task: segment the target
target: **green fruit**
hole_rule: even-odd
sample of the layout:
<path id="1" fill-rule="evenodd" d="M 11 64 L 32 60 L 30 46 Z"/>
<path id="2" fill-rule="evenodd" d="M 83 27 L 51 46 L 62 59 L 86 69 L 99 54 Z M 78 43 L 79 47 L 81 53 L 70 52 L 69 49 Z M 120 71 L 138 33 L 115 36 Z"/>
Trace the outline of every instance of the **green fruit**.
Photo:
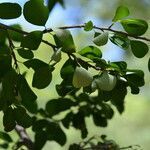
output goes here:
<path id="1" fill-rule="evenodd" d="M 61 59 L 61 49 L 57 49 L 59 50 L 55 51 L 51 58 L 51 60 L 56 61 L 54 62 L 59 62 Z"/>
<path id="2" fill-rule="evenodd" d="M 82 67 L 76 67 L 73 77 L 73 86 L 77 88 L 84 87 L 85 87 L 91 84 L 93 79 L 92 75 L 85 69 Z"/>
<path id="3" fill-rule="evenodd" d="M 55 32 L 56 36 L 54 36 L 54 37 L 56 44 L 57 45 L 61 47 L 62 47 L 62 51 L 67 53 L 71 53 L 75 52 L 75 47 L 74 43 L 73 38 L 69 30 L 59 29 L 58 28 Z"/>
<path id="4" fill-rule="evenodd" d="M 109 74 L 108 73 L 107 71 L 104 71 L 99 78 L 95 79 L 95 81 L 99 89 L 106 91 L 110 91 L 115 87 L 117 79 L 115 78 L 117 77 Z"/>
<path id="5" fill-rule="evenodd" d="M 122 20 L 121 23 L 123 27 L 126 32 L 132 35 L 138 36 L 142 35 L 147 31 L 148 27 L 148 23 L 146 21 L 139 19 L 124 19 L 126 20 Z"/>
<path id="6" fill-rule="evenodd" d="M 108 41 L 108 32 L 104 32 L 94 38 L 93 42 L 98 46 L 102 46 L 106 44 Z"/>

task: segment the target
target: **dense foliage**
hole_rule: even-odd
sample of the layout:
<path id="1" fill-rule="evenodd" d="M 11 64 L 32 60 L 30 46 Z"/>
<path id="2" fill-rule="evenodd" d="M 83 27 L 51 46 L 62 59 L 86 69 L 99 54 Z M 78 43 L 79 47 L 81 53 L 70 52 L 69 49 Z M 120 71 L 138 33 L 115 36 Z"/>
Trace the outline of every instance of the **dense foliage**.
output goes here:
<path id="1" fill-rule="evenodd" d="M 64 126 L 67 130 L 71 126 L 81 131 L 81 136 L 84 141 L 78 144 L 74 143 L 70 146 L 69 150 L 93 149 L 106 150 L 117 150 L 121 149 L 118 144 L 111 140 L 107 140 L 105 135 L 86 139 L 88 132 L 85 120 L 86 117 L 92 117 L 94 124 L 100 127 L 107 127 L 108 121 L 114 116 L 114 105 L 120 114 L 124 111 L 124 103 L 125 97 L 129 91 L 127 88 L 129 87 L 132 94 L 138 94 L 140 91 L 140 87 L 144 85 L 144 71 L 129 67 L 125 61 L 110 62 L 103 59 L 100 47 L 106 45 L 108 40 L 126 51 L 131 51 L 135 57 L 142 58 L 146 55 L 149 49 L 146 42 L 150 41 L 150 39 L 142 36 L 148 29 L 148 25 L 145 20 L 129 17 L 130 12 L 126 6 L 119 6 L 117 9 L 111 25 L 107 28 L 99 27 L 95 26 L 91 20 L 83 25 L 73 26 L 64 26 L 54 30 L 49 28 L 42 31 L 36 30 L 29 33 L 23 30 L 19 24 L 8 26 L 0 23 L 0 109 L 3 113 L 3 121 L 4 131 L 0 131 L 0 137 L 3 141 L 0 147 L 8 149 L 9 143 L 14 142 L 14 149 L 18 149 L 23 145 L 32 150 L 41 150 L 47 141 L 54 141 L 63 146 L 67 141 L 66 135 L 61 127 Z M 0 19 L 12 19 L 17 18 L 23 14 L 25 20 L 32 24 L 44 27 L 55 4 L 59 3 L 64 6 L 63 0 L 49 0 L 45 6 L 43 0 L 30 0 L 25 3 L 23 7 L 16 3 L 0 3 Z M 56 89 L 59 96 L 54 99 L 50 99 L 45 105 L 45 109 L 38 107 L 36 93 L 31 89 L 36 88 L 40 90 L 46 88 L 50 84 L 53 79 L 53 72 L 56 66 L 64 56 L 63 53 L 67 54 L 67 59 L 59 72 L 62 79 L 61 83 L 55 85 Z M 93 32 L 93 45 L 88 45 L 81 50 L 77 51 L 70 29 L 74 28 L 83 29 L 83 32 Z M 38 50 L 39 46 L 42 42 L 53 48 L 53 54 L 47 63 L 43 60 L 34 57 L 34 51 Z M 16 142 L 9 136 L 9 132 L 15 129 L 21 139 Z M 28 69 L 33 69 L 32 85 L 29 85 L 26 76 Z M 50 33 L 56 44 L 43 40 L 43 34 Z M 30 139 L 24 130 L 31 127 L 34 134 L 34 142 Z M 117 24 L 123 27 L 124 31 L 118 31 L 111 28 Z M 26 68 L 26 72 L 21 72 L 19 67 L 21 62 Z M 54 119 L 54 116 L 63 113 L 62 118 L 58 120 Z M 23 62 L 18 61 L 16 55 L 24 59 Z M 148 61 L 148 67 L 150 71 L 150 61 Z M 133 148 L 131 146 L 126 148 Z"/>

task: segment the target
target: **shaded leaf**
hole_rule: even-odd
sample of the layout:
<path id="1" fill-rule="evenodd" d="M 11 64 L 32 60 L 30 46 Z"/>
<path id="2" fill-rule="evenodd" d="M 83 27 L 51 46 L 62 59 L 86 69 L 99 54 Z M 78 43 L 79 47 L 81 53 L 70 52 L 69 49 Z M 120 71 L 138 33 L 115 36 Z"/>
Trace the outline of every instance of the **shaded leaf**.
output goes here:
<path id="1" fill-rule="evenodd" d="M 116 106 L 116 107 L 120 114 L 121 113 L 124 111 L 124 100 L 127 93 L 127 86 L 125 82 L 120 80 L 117 80 L 117 83 L 115 87 L 112 91 L 111 94 L 112 94 L 111 97 L 111 103 Z"/>
<path id="2" fill-rule="evenodd" d="M 38 48 L 40 44 L 42 39 L 43 33 L 42 31 L 33 31 L 31 32 L 27 35 L 22 38 L 21 43 L 21 47 L 26 48 L 33 50 L 39 49 Z"/>
<path id="3" fill-rule="evenodd" d="M 85 117 L 83 112 L 81 111 L 79 111 L 76 115 L 75 113 L 72 120 L 73 126 L 74 127 L 77 129 L 81 130 L 81 136 L 82 138 L 86 138 L 88 133 L 85 122 Z"/>
<path id="4" fill-rule="evenodd" d="M 140 87 L 144 85 L 145 84 L 144 77 L 144 72 L 141 70 L 128 70 L 128 71 L 125 76 L 125 77 L 127 80 L 129 85 L 134 85 L 132 86 Z"/>
<path id="5" fill-rule="evenodd" d="M 34 56 L 33 52 L 30 50 L 28 50 L 24 48 L 19 48 L 21 49 L 17 49 L 18 54 L 23 58 L 26 59 L 32 59 Z"/>
<path id="6" fill-rule="evenodd" d="M 145 42 L 134 40 L 132 40 L 130 41 L 131 45 L 131 49 L 134 55 L 135 56 L 139 58 L 141 58 L 145 56 L 148 52 L 149 48 L 148 48 L 147 44 L 143 43 Z"/>
<path id="7" fill-rule="evenodd" d="M 28 68 L 32 68 L 34 71 L 40 68 L 47 66 L 48 64 L 42 61 L 43 60 L 35 59 L 30 59 L 32 60 L 25 61 L 23 64 Z"/>
<path id="8" fill-rule="evenodd" d="M 18 124 L 25 128 L 27 128 L 31 126 L 32 124 L 32 119 L 27 113 L 24 107 L 20 106 L 17 106 L 14 110 L 14 117 L 17 123 Z"/>
<path id="9" fill-rule="evenodd" d="M 40 68 L 35 70 L 33 77 L 32 84 L 32 86 L 37 88 L 40 89 L 46 88 L 50 83 L 52 79 L 52 71 L 51 66 L 46 65 L 48 66 L 42 67 Z"/>
<path id="10" fill-rule="evenodd" d="M 30 23 L 35 25 L 44 26 L 46 23 L 49 16 L 49 12 L 48 7 L 47 8 L 44 4 L 44 1 L 42 0 L 29 0 L 31 1 L 27 1 L 24 6 L 23 10 L 23 14 L 26 20 Z"/>
<path id="11" fill-rule="evenodd" d="M 149 57 L 148 64 L 148 69 L 150 73 L 150 59 Z"/>
<path id="12" fill-rule="evenodd" d="M 107 119 L 104 117 L 102 115 L 100 111 L 96 111 L 98 112 L 95 112 L 91 115 L 93 115 L 93 120 L 95 125 L 101 127 L 106 127 L 107 125 Z"/>
<path id="13" fill-rule="evenodd" d="M 48 4 L 49 12 L 51 12 L 53 8 L 54 8 L 57 3 L 60 3 L 63 7 L 64 5 L 64 1 L 62 0 L 48 0 Z"/>
<path id="14" fill-rule="evenodd" d="M 47 133 L 47 139 L 51 141 L 55 141 L 62 146 L 65 144 L 67 139 L 66 140 L 66 135 L 65 134 L 58 124 L 54 123 L 50 123 L 47 127 L 46 131 Z"/>
<path id="15" fill-rule="evenodd" d="M 1 139 L 8 142 L 12 142 L 13 141 L 9 134 L 8 134 L 4 132 L 0 131 L 0 139 Z"/>
<path id="16" fill-rule="evenodd" d="M 8 30 L 9 35 L 12 40 L 19 42 L 22 40 L 23 36 L 24 35 L 18 32 L 12 31 L 14 30 Z M 11 27 L 15 29 L 22 30 L 22 27 L 18 24 L 14 24 L 9 27 Z"/>
<path id="17" fill-rule="evenodd" d="M 37 99 L 37 97 L 33 91 L 32 91 L 27 82 L 25 78 L 21 75 L 19 75 L 18 78 L 18 84 L 17 82 L 18 89 L 22 99 L 21 103 L 25 106 L 26 109 L 32 113 L 35 113 L 37 110 L 37 104 L 35 100 Z"/>
<path id="18" fill-rule="evenodd" d="M 20 16 L 22 12 L 21 13 L 22 9 L 21 6 L 17 3 L 12 3 L 6 2 L 4 3 L 0 3 L 0 18 L 3 19 L 12 19 L 20 17 Z"/>
<path id="19" fill-rule="evenodd" d="M 73 76 L 76 66 L 76 62 L 71 59 L 68 59 L 64 64 L 61 69 L 60 72 L 60 74 L 62 78 L 68 80 L 66 81 L 71 81 L 72 83 Z"/>
<path id="20" fill-rule="evenodd" d="M 61 112 L 65 111 L 69 109 L 76 104 L 71 100 L 67 98 L 60 98 L 58 99 L 54 99 L 47 102 L 46 107 L 47 108 L 45 108 L 49 116 L 51 117 Z"/>
<path id="21" fill-rule="evenodd" d="M 13 109 L 10 107 L 9 106 L 6 110 L 5 112 L 4 110 L 3 123 L 4 129 L 6 132 L 10 132 L 11 131 L 15 128 L 16 124 L 13 112 Z"/>
<path id="22" fill-rule="evenodd" d="M 39 150 L 41 150 L 45 144 L 47 140 L 47 132 L 45 131 L 38 131 L 40 132 L 36 132 L 35 137 L 34 149 Z"/>

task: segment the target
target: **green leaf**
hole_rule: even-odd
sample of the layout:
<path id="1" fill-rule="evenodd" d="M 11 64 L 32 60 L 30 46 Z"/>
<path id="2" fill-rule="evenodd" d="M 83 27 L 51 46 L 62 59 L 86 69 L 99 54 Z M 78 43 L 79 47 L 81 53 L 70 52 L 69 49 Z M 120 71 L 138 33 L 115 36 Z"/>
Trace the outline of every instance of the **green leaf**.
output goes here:
<path id="1" fill-rule="evenodd" d="M 76 104 L 71 100 L 67 98 L 60 98 L 58 99 L 54 99 L 47 102 L 46 107 L 47 108 L 45 108 L 49 116 L 51 117 L 61 112 L 65 111 L 69 109 Z"/>
<path id="2" fill-rule="evenodd" d="M 32 68 L 34 71 L 40 68 L 47 66 L 48 64 L 38 59 L 30 59 L 32 60 L 25 61 L 24 64 L 27 68 Z"/>
<path id="3" fill-rule="evenodd" d="M 102 57 L 102 53 L 100 49 L 94 46 L 88 46 L 84 48 L 80 51 L 79 50 L 79 54 L 92 60 L 96 57 L 101 58 Z"/>
<path id="4" fill-rule="evenodd" d="M 4 76 L 12 67 L 11 68 L 12 58 L 10 54 L 10 50 L 7 46 L 3 45 L 5 46 L 0 46 L 0 78 Z"/>
<path id="5" fill-rule="evenodd" d="M 0 3 L 0 18 L 3 19 L 12 19 L 20 17 L 22 12 L 21 13 L 22 9 L 21 6 L 17 3 L 11 3 L 5 2 L 7 3 Z"/>
<path id="6" fill-rule="evenodd" d="M 62 146 L 65 144 L 67 139 L 66 140 L 66 135 L 65 134 L 58 124 L 54 123 L 50 123 L 47 127 L 46 132 L 47 132 L 47 136 L 48 140 L 53 141 L 55 141 Z"/>
<path id="7" fill-rule="evenodd" d="M 128 70 L 125 76 L 125 77 L 127 80 L 129 85 L 139 87 L 143 86 L 145 84 L 144 77 L 144 72 L 141 70 Z"/>
<path id="8" fill-rule="evenodd" d="M 80 150 L 81 148 L 79 144 L 71 144 L 69 148 L 69 150 Z"/>
<path id="9" fill-rule="evenodd" d="M 148 63 L 148 69 L 150 73 L 150 57 Z"/>
<path id="10" fill-rule="evenodd" d="M 111 103 L 116 106 L 116 107 L 120 114 L 121 113 L 124 111 L 124 100 L 127 93 L 127 86 L 125 82 L 121 80 L 117 80 L 117 83 L 115 87 L 111 92 Z"/>
<path id="11" fill-rule="evenodd" d="M 42 0 L 29 0 L 31 1 L 27 1 L 24 6 L 23 10 L 23 14 L 25 18 L 28 22 L 32 24 L 41 26 L 45 26 L 46 23 L 49 16 L 49 12 L 48 8 L 44 5 L 44 1 Z"/>
<path id="12" fill-rule="evenodd" d="M 21 43 L 21 47 L 26 48 L 28 48 L 32 50 L 37 50 L 42 40 L 43 32 L 41 31 L 34 31 L 32 32 L 31 32 L 27 35 L 22 38 Z"/>
<path id="13" fill-rule="evenodd" d="M 109 38 L 111 42 L 124 49 L 125 49 L 125 50 L 129 48 L 130 42 L 130 41 L 127 36 L 126 36 L 122 34 L 115 33 L 112 37 Z"/>
<path id="14" fill-rule="evenodd" d="M 54 7 L 57 3 L 60 3 L 63 7 L 64 5 L 64 4 L 63 0 L 48 0 L 48 4 L 49 12 L 51 12 Z"/>
<path id="15" fill-rule="evenodd" d="M 25 128 L 27 128 L 31 126 L 32 124 L 32 119 L 26 112 L 25 108 L 21 106 L 17 106 L 14 110 L 14 117 L 17 123 L 18 124 Z"/>
<path id="16" fill-rule="evenodd" d="M 76 61 L 75 63 L 72 59 L 68 59 L 64 64 L 61 69 L 60 72 L 62 79 L 64 79 L 70 82 L 72 82 L 73 76 L 76 66 Z"/>
<path id="17" fill-rule="evenodd" d="M 15 128 L 16 124 L 13 112 L 13 109 L 10 107 L 9 107 L 5 110 L 7 111 L 4 111 L 3 121 L 4 129 L 6 132 L 10 132 L 11 131 Z"/>
<path id="18" fill-rule="evenodd" d="M 35 113 L 37 110 L 37 105 L 35 99 L 36 101 L 37 97 L 33 91 L 31 89 L 28 84 L 26 80 L 23 76 L 24 75 L 19 75 L 18 78 L 18 84 L 17 82 L 18 89 L 22 99 L 21 103 L 25 106 L 26 109 L 32 113 Z"/>
<path id="19" fill-rule="evenodd" d="M 12 40 L 19 42 L 22 40 L 23 36 L 24 35 L 18 32 L 16 32 L 12 30 L 8 30 L 9 35 Z M 22 30 L 22 28 L 19 24 L 16 24 L 9 26 L 13 28 L 15 29 Z"/>
<path id="20" fill-rule="evenodd" d="M 3 45 L 5 44 L 7 36 L 7 32 L 4 30 L 0 30 L 0 44 Z"/>
<path id="21" fill-rule="evenodd" d="M 86 138 L 88 133 L 86 126 L 84 113 L 81 111 L 80 111 L 76 114 L 74 114 L 72 121 L 73 128 L 74 127 L 77 129 L 81 130 L 81 136 L 82 138 Z"/>
<path id="22" fill-rule="evenodd" d="M 0 131 L 0 139 L 1 139 L 8 142 L 12 142 L 13 141 L 9 134 L 8 134 L 4 132 Z"/>
<path id="23" fill-rule="evenodd" d="M 128 16 L 130 13 L 127 7 L 123 6 L 119 6 L 116 11 L 115 15 L 112 21 L 114 22 L 118 22 L 117 21 L 122 19 Z"/>
<path id="24" fill-rule="evenodd" d="M 35 137 L 35 141 L 34 145 L 35 145 L 34 149 L 39 150 L 41 150 L 45 144 L 47 140 L 47 132 L 45 131 L 38 131 L 40 132 L 36 132 Z"/>
<path id="25" fill-rule="evenodd" d="M 102 115 L 100 111 L 96 111 L 98 112 L 94 112 L 93 115 L 93 120 L 95 125 L 101 127 L 106 127 L 107 125 L 107 119 L 104 117 Z"/>
<path id="26" fill-rule="evenodd" d="M 148 28 L 148 24 L 145 20 L 137 19 L 124 19 L 126 20 L 122 20 L 121 23 L 123 27 L 126 32 L 132 35 L 139 36 L 143 35 L 147 30 Z"/>
<path id="27" fill-rule="evenodd" d="M 1 100 L 3 99 L 8 104 L 6 105 L 11 105 L 15 100 L 15 95 L 16 97 L 14 90 L 15 92 L 15 87 L 17 78 L 17 74 L 13 69 L 11 70 L 5 74 L 5 75 L 2 80 L 2 87 L 3 87 L 1 95 Z"/>
<path id="28" fill-rule="evenodd" d="M 98 46 L 102 46 L 106 44 L 107 44 L 108 40 L 108 32 L 102 32 L 102 34 L 101 32 L 98 36 L 96 32 L 95 34 L 94 39 L 93 41 L 95 45 L 96 44 Z"/>
<path id="29" fill-rule="evenodd" d="M 54 38 L 55 42 L 58 47 L 62 47 L 61 51 L 63 51 L 63 52 L 71 54 L 71 53 L 75 52 L 75 45 L 73 39 L 73 38 L 70 31 L 68 30 L 61 29 L 57 29 L 55 32 Z"/>
<path id="30" fill-rule="evenodd" d="M 18 54 L 23 58 L 26 59 L 32 59 L 34 56 L 33 52 L 30 50 L 23 48 L 19 48 L 21 49 L 17 49 Z"/>
<path id="31" fill-rule="evenodd" d="M 84 30 L 87 31 L 91 31 L 93 28 L 93 23 L 94 22 L 90 21 L 86 23 L 85 22 Z"/>
<path id="32" fill-rule="evenodd" d="M 52 79 L 52 70 L 51 66 L 46 65 L 48 66 L 42 67 L 40 68 L 35 70 L 33 77 L 32 84 L 32 86 L 37 88 L 40 89 L 46 88 L 50 83 Z"/>
<path id="33" fill-rule="evenodd" d="M 0 147 L 4 149 L 8 149 L 9 145 L 9 144 L 5 142 L 5 143 L 0 144 Z"/>
<path id="34" fill-rule="evenodd" d="M 134 40 L 132 40 L 130 41 L 132 53 L 134 54 L 134 56 L 138 57 L 136 58 L 141 58 L 145 56 L 147 53 L 149 49 L 147 45 L 148 44 L 143 43 L 145 42 Z"/>
<path id="35" fill-rule="evenodd" d="M 72 120 L 74 114 L 71 112 L 67 114 L 63 120 L 61 120 L 62 123 L 65 128 L 69 129 L 70 124 Z"/>
<path id="36" fill-rule="evenodd" d="M 57 85 L 59 84 L 56 85 L 56 90 L 59 96 L 63 96 L 62 97 L 67 95 L 68 93 L 70 95 L 75 93 L 76 91 L 77 90 L 73 87 L 72 82 L 72 81 L 69 82 L 65 80 L 64 80 L 60 83 L 62 84 Z"/>

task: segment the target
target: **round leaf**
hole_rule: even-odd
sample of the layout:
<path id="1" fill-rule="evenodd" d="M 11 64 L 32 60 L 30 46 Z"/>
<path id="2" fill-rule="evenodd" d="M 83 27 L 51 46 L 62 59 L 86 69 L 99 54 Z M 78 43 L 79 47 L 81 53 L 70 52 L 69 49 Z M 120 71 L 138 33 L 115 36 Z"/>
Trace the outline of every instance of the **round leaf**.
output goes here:
<path id="1" fill-rule="evenodd" d="M 11 19 L 18 18 L 21 14 L 22 9 L 20 5 L 16 3 L 11 3 L 5 2 L 7 3 L 0 3 L 0 18 L 3 19 Z"/>
<path id="2" fill-rule="evenodd" d="M 78 88 L 83 87 L 85 87 L 91 84 L 93 79 L 92 75 L 85 69 L 82 67 L 76 67 L 73 77 L 73 83 L 74 87 Z"/>
<path id="3" fill-rule="evenodd" d="M 44 1 L 42 0 L 29 0 L 31 1 L 27 1 L 24 6 L 23 13 L 26 20 L 30 23 L 35 25 L 44 26 L 46 23 L 49 16 L 49 11 L 47 7 L 45 6 L 44 5 Z"/>
<path id="4" fill-rule="evenodd" d="M 86 31 L 91 31 L 93 28 L 93 23 L 94 22 L 90 21 L 86 23 L 84 29 Z"/>
<path id="5" fill-rule="evenodd" d="M 112 21 L 115 22 L 122 19 L 123 18 L 128 16 L 129 15 L 129 11 L 127 7 L 123 6 L 119 6 L 116 11 L 115 15 Z"/>
<path id="6" fill-rule="evenodd" d="M 147 31 L 148 27 L 148 23 L 146 21 L 139 19 L 124 19 L 126 20 L 122 20 L 121 23 L 123 27 L 126 32 L 132 35 L 138 36 L 142 35 Z"/>
<path id="7" fill-rule="evenodd" d="M 94 46 L 88 46 L 84 48 L 80 51 L 79 50 L 79 54 L 90 59 L 94 59 L 96 57 L 101 58 L 102 57 L 102 53 L 100 49 Z"/>
<path id="8" fill-rule="evenodd" d="M 41 42 L 43 34 L 42 31 L 34 31 L 32 32 L 31 32 L 27 35 L 22 38 L 21 43 L 21 47 L 26 48 L 30 48 L 28 49 L 34 50 L 38 49 L 39 46 Z"/>
<path id="9" fill-rule="evenodd" d="M 28 59 L 32 59 L 34 56 L 33 52 L 31 50 L 27 50 L 23 48 L 19 49 L 17 51 L 19 55 L 23 58 Z"/>
<path id="10" fill-rule="evenodd" d="M 35 71 L 34 75 L 33 76 L 32 86 L 37 88 L 40 89 L 46 88 L 50 83 L 52 79 L 52 71 L 50 67 L 49 66 L 45 66 L 45 67 L 40 68 L 36 70 Z"/>
<path id="11" fill-rule="evenodd" d="M 143 43 L 145 42 L 133 40 L 131 42 L 130 40 L 131 48 L 131 49 L 133 53 L 136 57 L 140 58 L 144 57 L 147 53 L 149 49 L 147 45 L 148 44 Z"/>

